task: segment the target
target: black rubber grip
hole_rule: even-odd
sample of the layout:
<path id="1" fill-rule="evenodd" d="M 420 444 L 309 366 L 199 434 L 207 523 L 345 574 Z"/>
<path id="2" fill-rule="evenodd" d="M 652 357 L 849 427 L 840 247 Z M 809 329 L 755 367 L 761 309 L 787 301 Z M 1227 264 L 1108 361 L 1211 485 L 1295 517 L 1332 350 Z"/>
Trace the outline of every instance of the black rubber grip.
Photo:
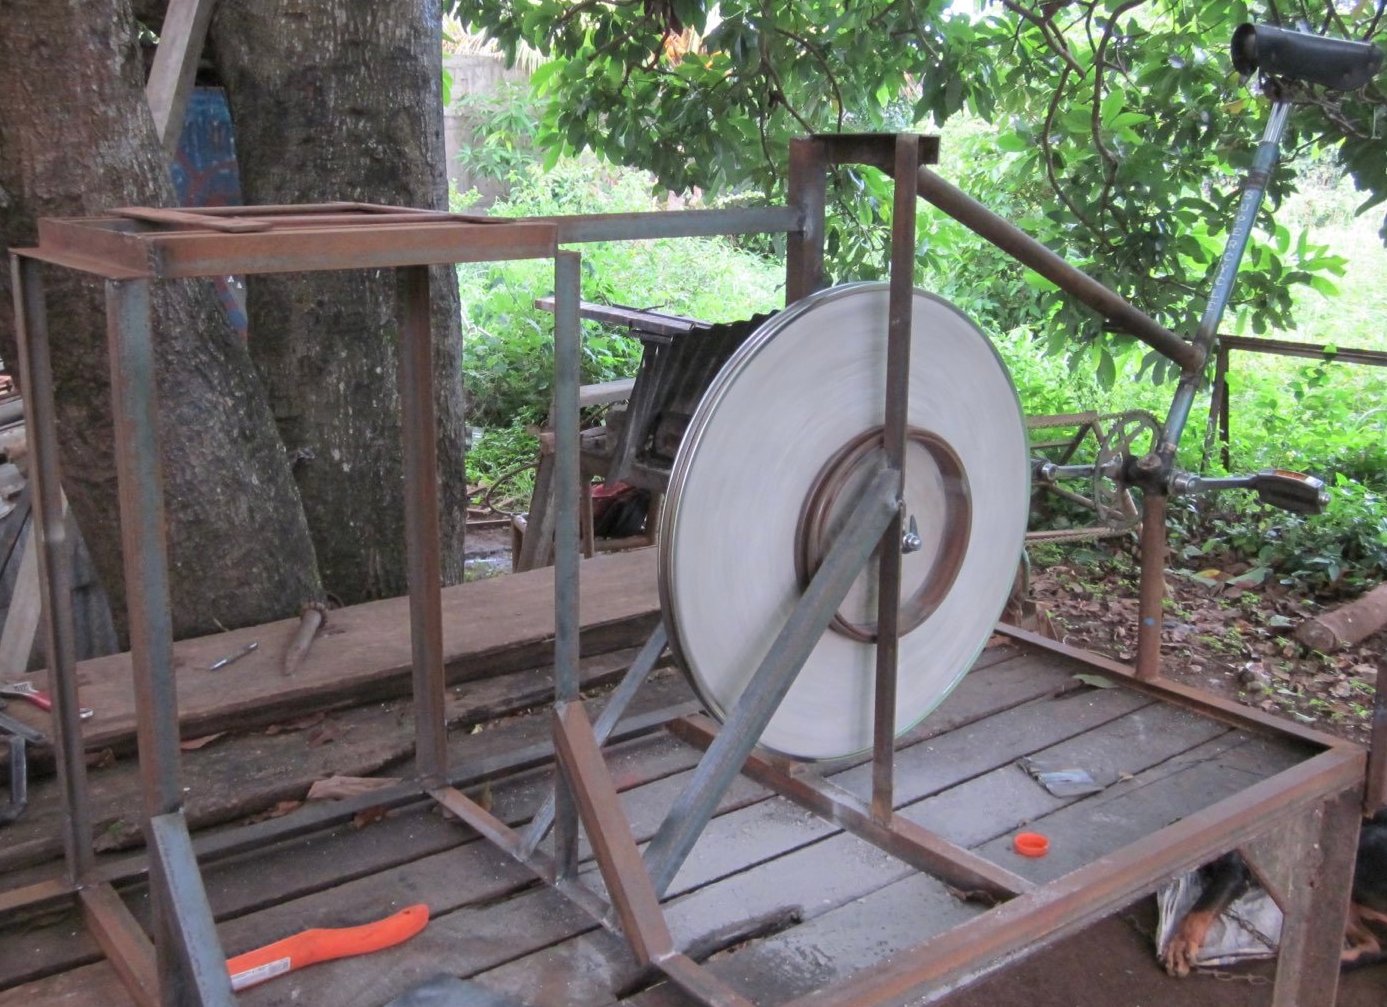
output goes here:
<path id="1" fill-rule="evenodd" d="M 1273 77 L 1317 84 L 1336 90 L 1352 90 L 1362 87 L 1372 80 L 1382 65 L 1383 52 L 1373 43 L 1333 38 L 1265 25 L 1247 23 L 1236 29 L 1232 42 L 1232 58 L 1234 66 L 1240 73 L 1249 74 L 1259 71 Z"/>

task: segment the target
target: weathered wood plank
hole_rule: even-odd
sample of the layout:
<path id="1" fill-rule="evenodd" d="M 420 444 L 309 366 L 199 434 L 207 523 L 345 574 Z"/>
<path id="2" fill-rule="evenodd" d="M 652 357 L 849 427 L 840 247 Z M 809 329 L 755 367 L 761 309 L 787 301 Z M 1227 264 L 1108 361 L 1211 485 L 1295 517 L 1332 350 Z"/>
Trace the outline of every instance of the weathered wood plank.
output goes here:
<path id="1" fill-rule="evenodd" d="M 434 815 L 404 809 L 365 830 L 346 825 L 205 866 L 203 874 L 210 902 L 218 920 L 226 920 L 385 870 L 471 841 L 476 835 Z M 16 931 L 0 931 L 0 988 L 36 978 L 97 959 L 95 946 L 69 913 L 40 928 L 29 924 Z M 689 768 L 696 757 L 692 751 L 662 733 L 614 746 L 610 756 L 617 788 L 628 789 Z M 493 751 L 518 749 L 546 737 L 548 714 L 540 711 L 482 733 L 454 735 L 449 750 L 460 765 Z M 527 820 L 542 799 L 551 779 L 549 769 L 540 769 L 509 778 L 492 791 L 494 812 L 513 824 Z M 633 715 L 672 703 L 687 694 L 682 681 L 672 677 L 640 696 L 630 711 Z M 128 897 L 133 912 L 144 923 L 149 919 L 144 891 Z"/>
<path id="2" fill-rule="evenodd" d="M 331 713 L 305 729 L 244 732 L 216 740 L 207 747 L 182 754 L 182 779 L 188 793 L 186 813 L 193 828 L 200 829 L 265 810 L 280 801 L 301 798 L 313 781 L 332 775 L 368 776 L 413 755 L 413 707 L 405 699 Z M 448 693 L 444 715 L 455 730 L 481 724 L 543 702 L 552 697 L 552 670 L 546 666 L 471 683 Z M 140 778 L 135 760 L 122 760 L 90 773 L 91 806 L 99 848 L 110 851 L 139 846 Z M 63 807 L 56 779 L 32 781 L 27 815 L 7 828 L 6 843 L 0 854 L 0 870 L 12 870 L 60 855 L 59 828 Z M 635 652 L 623 650 L 584 659 L 580 669 L 584 688 L 600 686 L 618 678 Z"/>
<path id="3" fill-rule="evenodd" d="M 1001 837 L 981 846 L 978 851 L 992 859 L 1011 862 L 1014 870 L 1033 880 L 1048 881 L 1105 855 L 1138 838 L 1147 836 L 1191 813 L 1237 793 L 1303 760 L 1301 754 L 1271 740 L 1247 736 L 1247 742 L 1184 767 L 1181 772 L 1138 780 L 1060 810 L 1033 823 L 1051 839 L 1051 852 L 1040 860 L 1016 857 L 1007 853 L 1008 837 Z"/>
<path id="4" fill-rule="evenodd" d="M 267 723 L 315 710 L 408 693 L 411 656 L 407 598 L 392 598 L 333 611 L 303 665 L 289 680 L 280 673 L 282 655 L 299 622 L 297 618 L 176 642 L 174 649 L 182 736 L 186 738 Z M 443 590 L 444 651 L 449 683 L 465 682 L 536 666 L 551 656 L 553 631 L 553 572 L 547 569 L 458 585 Z M 640 644 L 653 626 L 658 609 L 653 548 L 597 557 L 581 564 L 582 653 L 593 654 Z M 87 748 L 130 748 L 134 735 L 132 680 L 128 652 L 78 663 L 81 702 L 97 712 L 83 727 Z M 219 672 L 207 672 L 209 664 L 255 641 L 260 648 Z M 42 727 L 42 715 L 20 713 Z M 37 673 L 36 684 L 45 682 L 47 673 Z"/>

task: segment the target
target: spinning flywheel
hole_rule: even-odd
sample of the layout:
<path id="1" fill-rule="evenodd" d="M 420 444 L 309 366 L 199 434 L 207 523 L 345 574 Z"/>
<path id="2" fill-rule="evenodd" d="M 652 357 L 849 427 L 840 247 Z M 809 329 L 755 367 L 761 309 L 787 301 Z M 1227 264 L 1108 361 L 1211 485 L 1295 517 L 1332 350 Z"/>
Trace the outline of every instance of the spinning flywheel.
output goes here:
<path id="1" fill-rule="evenodd" d="M 844 532 L 854 500 L 887 463 L 882 444 L 889 296 L 884 282 L 833 287 L 801 300 L 753 333 L 717 375 L 691 420 L 675 461 L 661 523 L 660 590 L 672 650 L 708 711 L 722 720 L 732 710 L 835 538 Z M 900 734 L 932 711 L 958 682 L 988 638 L 1008 595 L 1026 530 L 1030 472 L 1026 428 L 1009 374 L 987 338 L 951 304 L 917 289 L 913 296 L 905 461 L 896 722 Z M 860 573 L 759 738 L 761 746 L 803 760 L 833 759 L 872 747 L 878 577 L 875 553 Z"/>

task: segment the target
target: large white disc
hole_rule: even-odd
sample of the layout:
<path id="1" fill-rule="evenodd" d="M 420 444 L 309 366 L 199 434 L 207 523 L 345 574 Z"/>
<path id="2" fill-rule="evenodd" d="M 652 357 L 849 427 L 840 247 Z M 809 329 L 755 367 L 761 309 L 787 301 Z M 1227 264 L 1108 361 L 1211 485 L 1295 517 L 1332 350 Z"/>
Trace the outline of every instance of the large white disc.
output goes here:
<path id="1" fill-rule="evenodd" d="M 675 461 L 660 528 L 660 591 L 673 652 L 712 715 L 726 718 L 804 590 L 805 514 L 824 502 L 815 566 L 859 486 L 880 458 L 877 448 L 859 446 L 884 420 L 888 289 L 882 282 L 833 287 L 800 301 L 756 330 L 720 371 L 689 424 Z M 1030 467 L 1024 421 L 1008 372 L 985 336 L 951 304 L 918 290 L 913 302 L 905 492 L 906 512 L 916 520 L 922 548 L 903 557 L 902 599 L 928 599 L 912 620 L 903 603 L 898 669 L 897 726 L 907 731 L 943 700 L 985 644 L 1007 598 L 1022 548 L 1028 513 Z M 818 760 L 855 754 L 871 747 L 875 666 L 876 563 L 871 562 L 839 611 L 839 628 L 825 632 L 759 740 L 762 746 L 791 757 Z M 856 467 L 842 460 L 857 443 Z"/>

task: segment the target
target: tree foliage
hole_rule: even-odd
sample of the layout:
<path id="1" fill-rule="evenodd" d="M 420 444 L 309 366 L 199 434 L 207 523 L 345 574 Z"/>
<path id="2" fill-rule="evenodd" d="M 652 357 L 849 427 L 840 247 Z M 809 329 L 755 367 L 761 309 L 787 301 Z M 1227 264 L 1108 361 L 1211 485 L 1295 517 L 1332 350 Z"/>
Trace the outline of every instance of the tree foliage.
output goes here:
<path id="1" fill-rule="evenodd" d="M 1239 172 L 1249 163 L 1267 104 L 1232 71 L 1226 48 L 1234 27 L 1245 20 L 1309 26 L 1314 31 L 1381 42 L 1384 1 L 1249 4 L 1230 0 L 1000 0 L 976 10 L 937 0 L 869 0 L 848 4 L 809 0 L 770 4 L 736 0 L 480 0 L 466 10 L 509 48 L 525 41 L 553 58 L 535 76 L 547 103 L 540 143 L 554 154 L 589 147 L 613 161 L 649 168 L 669 189 L 755 187 L 774 194 L 783 175 L 788 139 L 808 132 L 910 128 L 967 113 L 993 124 L 1004 158 L 988 157 L 988 178 L 962 166 L 963 181 L 986 186 L 977 195 L 1178 331 L 1191 329 L 1239 194 Z M 1274 223 L 1275 205 L 1294 187 L 1297 155 L 1332 149 L 1366 195 L 1363 210 L 1387 199 L 1387 133 L 1381 122 L 1387 97 L 1376 83 L 1355 94 L 1300 93 L 1285 147 L 1287 165 L 1277 177 L 1237 296 L 1257 329 L 1288 324 L 1292 290 L 1299 283 L 1326 289 L 1339 260 Z M 829 238 L 838 276 L 868 275 L 884 261 L 883 247 L 867 237 L 890 209 L 886 185 L 869 170 L 843 170 L 833 182 L 840 213 Z M 1099 322 L 1032 276 L 1021 319 L 1060 338 L 1098 336 Z M 925 218 L 921 240 L 945 235 Z"/>

